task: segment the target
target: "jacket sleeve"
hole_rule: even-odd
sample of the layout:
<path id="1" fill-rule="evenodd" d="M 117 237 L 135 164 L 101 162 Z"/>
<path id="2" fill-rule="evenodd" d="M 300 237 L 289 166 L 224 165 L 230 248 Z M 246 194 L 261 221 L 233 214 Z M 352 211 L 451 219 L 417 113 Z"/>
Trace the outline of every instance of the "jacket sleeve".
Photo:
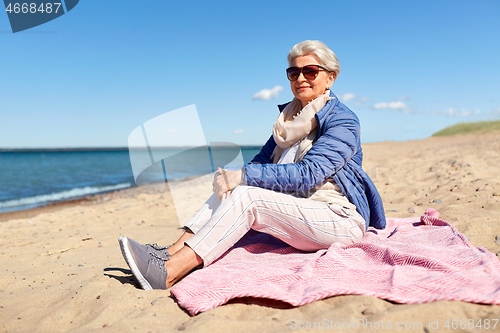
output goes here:
<path id="1" fill-rule="evenodd" d="M 248 185 L 271 189 L 278 191 L 294 191 L 305 192 L 315 187 L 333 175 L 347 163 L 356 153 L 359 146 L 359 133 L 360 129 L 358 119 L 347 117 L 343 119 L 335 119 L 325 122 L 324 127 L 321 131 L 322 133 L 312 147 L 300 162 L 289 164 L 248 164 L 246 167 L 246 182 Z"/>

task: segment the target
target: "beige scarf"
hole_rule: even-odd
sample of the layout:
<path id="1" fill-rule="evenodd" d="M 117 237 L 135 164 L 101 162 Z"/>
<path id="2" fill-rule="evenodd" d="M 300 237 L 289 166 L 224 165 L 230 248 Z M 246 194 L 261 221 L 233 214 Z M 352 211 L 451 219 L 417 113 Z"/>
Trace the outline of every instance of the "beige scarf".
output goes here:
<path id="1" fill-rule="evenodd" d="M 294 162 L 295 163 L 299 162 L 311 147 L 317 133 L 317 123 L 314 115 L 324 107 L 328 100 L 333 99 L 330 97 L 330 90 L 327 90 L 326 92 L 307 104 L 304 108 L 301 109 L 301 101 L 295 97 L 278 116 L 273 128 L 273 136 L 277 145 L 274 150 L 271 156 L 275 164 L 279 161 L 285 149 L 289 148 L 300 140 L 299 150 Z"/>

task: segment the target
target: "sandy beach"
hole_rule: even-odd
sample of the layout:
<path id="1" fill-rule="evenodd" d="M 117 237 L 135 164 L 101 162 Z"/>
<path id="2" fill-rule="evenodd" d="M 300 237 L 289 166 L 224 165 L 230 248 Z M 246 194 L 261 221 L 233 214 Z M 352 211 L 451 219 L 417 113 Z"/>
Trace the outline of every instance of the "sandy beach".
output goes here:
<path id="1" fill-rule="evenodd" d="M 0 214 L 0 332 L 89 332 L 100 330 L 115 332 L 168 332 L 172 331 L 203 332 L 285 332 L 294 330 L 291 321 L 311 322 L 324 320 L 343 321 L 366 319 L 373 322 L 421 322 L 424 328 L 403 330 L 406 332 L 435 332 L 442 331 L 467 332 L 500 331 L 500 323 L 493 329 L 434 330 L 428 321 L 444 323 L 447 319 L 468 320 L 500 319 L 500 306 L 450 301 L 441 301 L 423 304 L 398 304 L 370 296 L 349 295 L 333 297 L 296 308 L 281 302 L 250 298 L 238 299 L 210 311 L 192 317 L 177 304 L 168 291 L 145 291 L 139 288 L 121 255 L 117 239 L 121 234 L 143 243 L 170 244 L 182 233 L 170 193 L 163 184 L 125 190 L 20 212 Z M 441 213 L 441 218 L 451 223 L 476 246 L 481 246 L 498 255 L 500 249 L 500 134 L 487 134 L 427 138 L 417 141 L 372 143 L 364 145 L 364 168 L 376 185 L 383 199 L 387 217 L 413 217 L 422 215 L 426 208 L 432 207 Z M 205 199 L 210 195 L 211 187 L 205 178 L 185 191 L 186 207 L 194 214 Z M 343 330 L 349 332 L 367 332 L 365 328 Z"/>

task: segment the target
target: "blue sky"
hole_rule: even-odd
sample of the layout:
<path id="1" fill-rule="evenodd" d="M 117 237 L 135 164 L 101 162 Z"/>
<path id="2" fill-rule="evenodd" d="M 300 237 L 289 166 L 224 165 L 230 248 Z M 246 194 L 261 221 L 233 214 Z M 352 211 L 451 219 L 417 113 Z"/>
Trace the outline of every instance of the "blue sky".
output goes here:
<path id="1" fill-rule="evenodd" d="M 242 145 L 263 144 L 268 138 L 278 113 L 276 106 L 291 100 L 292 96 L 285 74 L 287 53 L 294 44 L 306 39 L 317 39 L 326 43 L 338 56 L 342 71 L 332 88 L 340 99 L 358 115 L 361 121 L 363 142 L 421 139 L 444 127 L 461 122 L 500 119 L 500 2 L 496 0 L 462 1 L 458 0 L 430 1 L 246 1 L 82 0 L 73 10 L 57 19 L 26 31 L 12 34 L 6 12 L 0 13 L 0 148 L 41 147 L 84 147 L 127 146 L 128 136 L 138 125 L 169 111 L 195 103 L 207 141 L 226 141 Z M 258 92 L 276 87 L 272 98 L 265 100 L 253 98 Z"/>

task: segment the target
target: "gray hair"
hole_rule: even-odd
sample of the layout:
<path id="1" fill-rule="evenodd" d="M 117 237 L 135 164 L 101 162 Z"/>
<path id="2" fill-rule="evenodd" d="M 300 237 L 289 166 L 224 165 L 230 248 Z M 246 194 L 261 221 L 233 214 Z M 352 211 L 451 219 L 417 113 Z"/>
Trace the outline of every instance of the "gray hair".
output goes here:
<path id="1" fill-rule="evenodd" d="M 313 55 L 317 57 L 320 62 L 319 66 L 320 65 L 324 67 L 329 71 L 335 73 L 335 78 L 337 78 L 340 71 L 340 65 L 336 55 L 331 49 L 326 46 L 323 42 L 315 40 L 305 40 L 293 46 L 290 51 L 287 57 L 288 62 L 291 67 L 292 63 L 297 57 L 307 55 Z"/>

